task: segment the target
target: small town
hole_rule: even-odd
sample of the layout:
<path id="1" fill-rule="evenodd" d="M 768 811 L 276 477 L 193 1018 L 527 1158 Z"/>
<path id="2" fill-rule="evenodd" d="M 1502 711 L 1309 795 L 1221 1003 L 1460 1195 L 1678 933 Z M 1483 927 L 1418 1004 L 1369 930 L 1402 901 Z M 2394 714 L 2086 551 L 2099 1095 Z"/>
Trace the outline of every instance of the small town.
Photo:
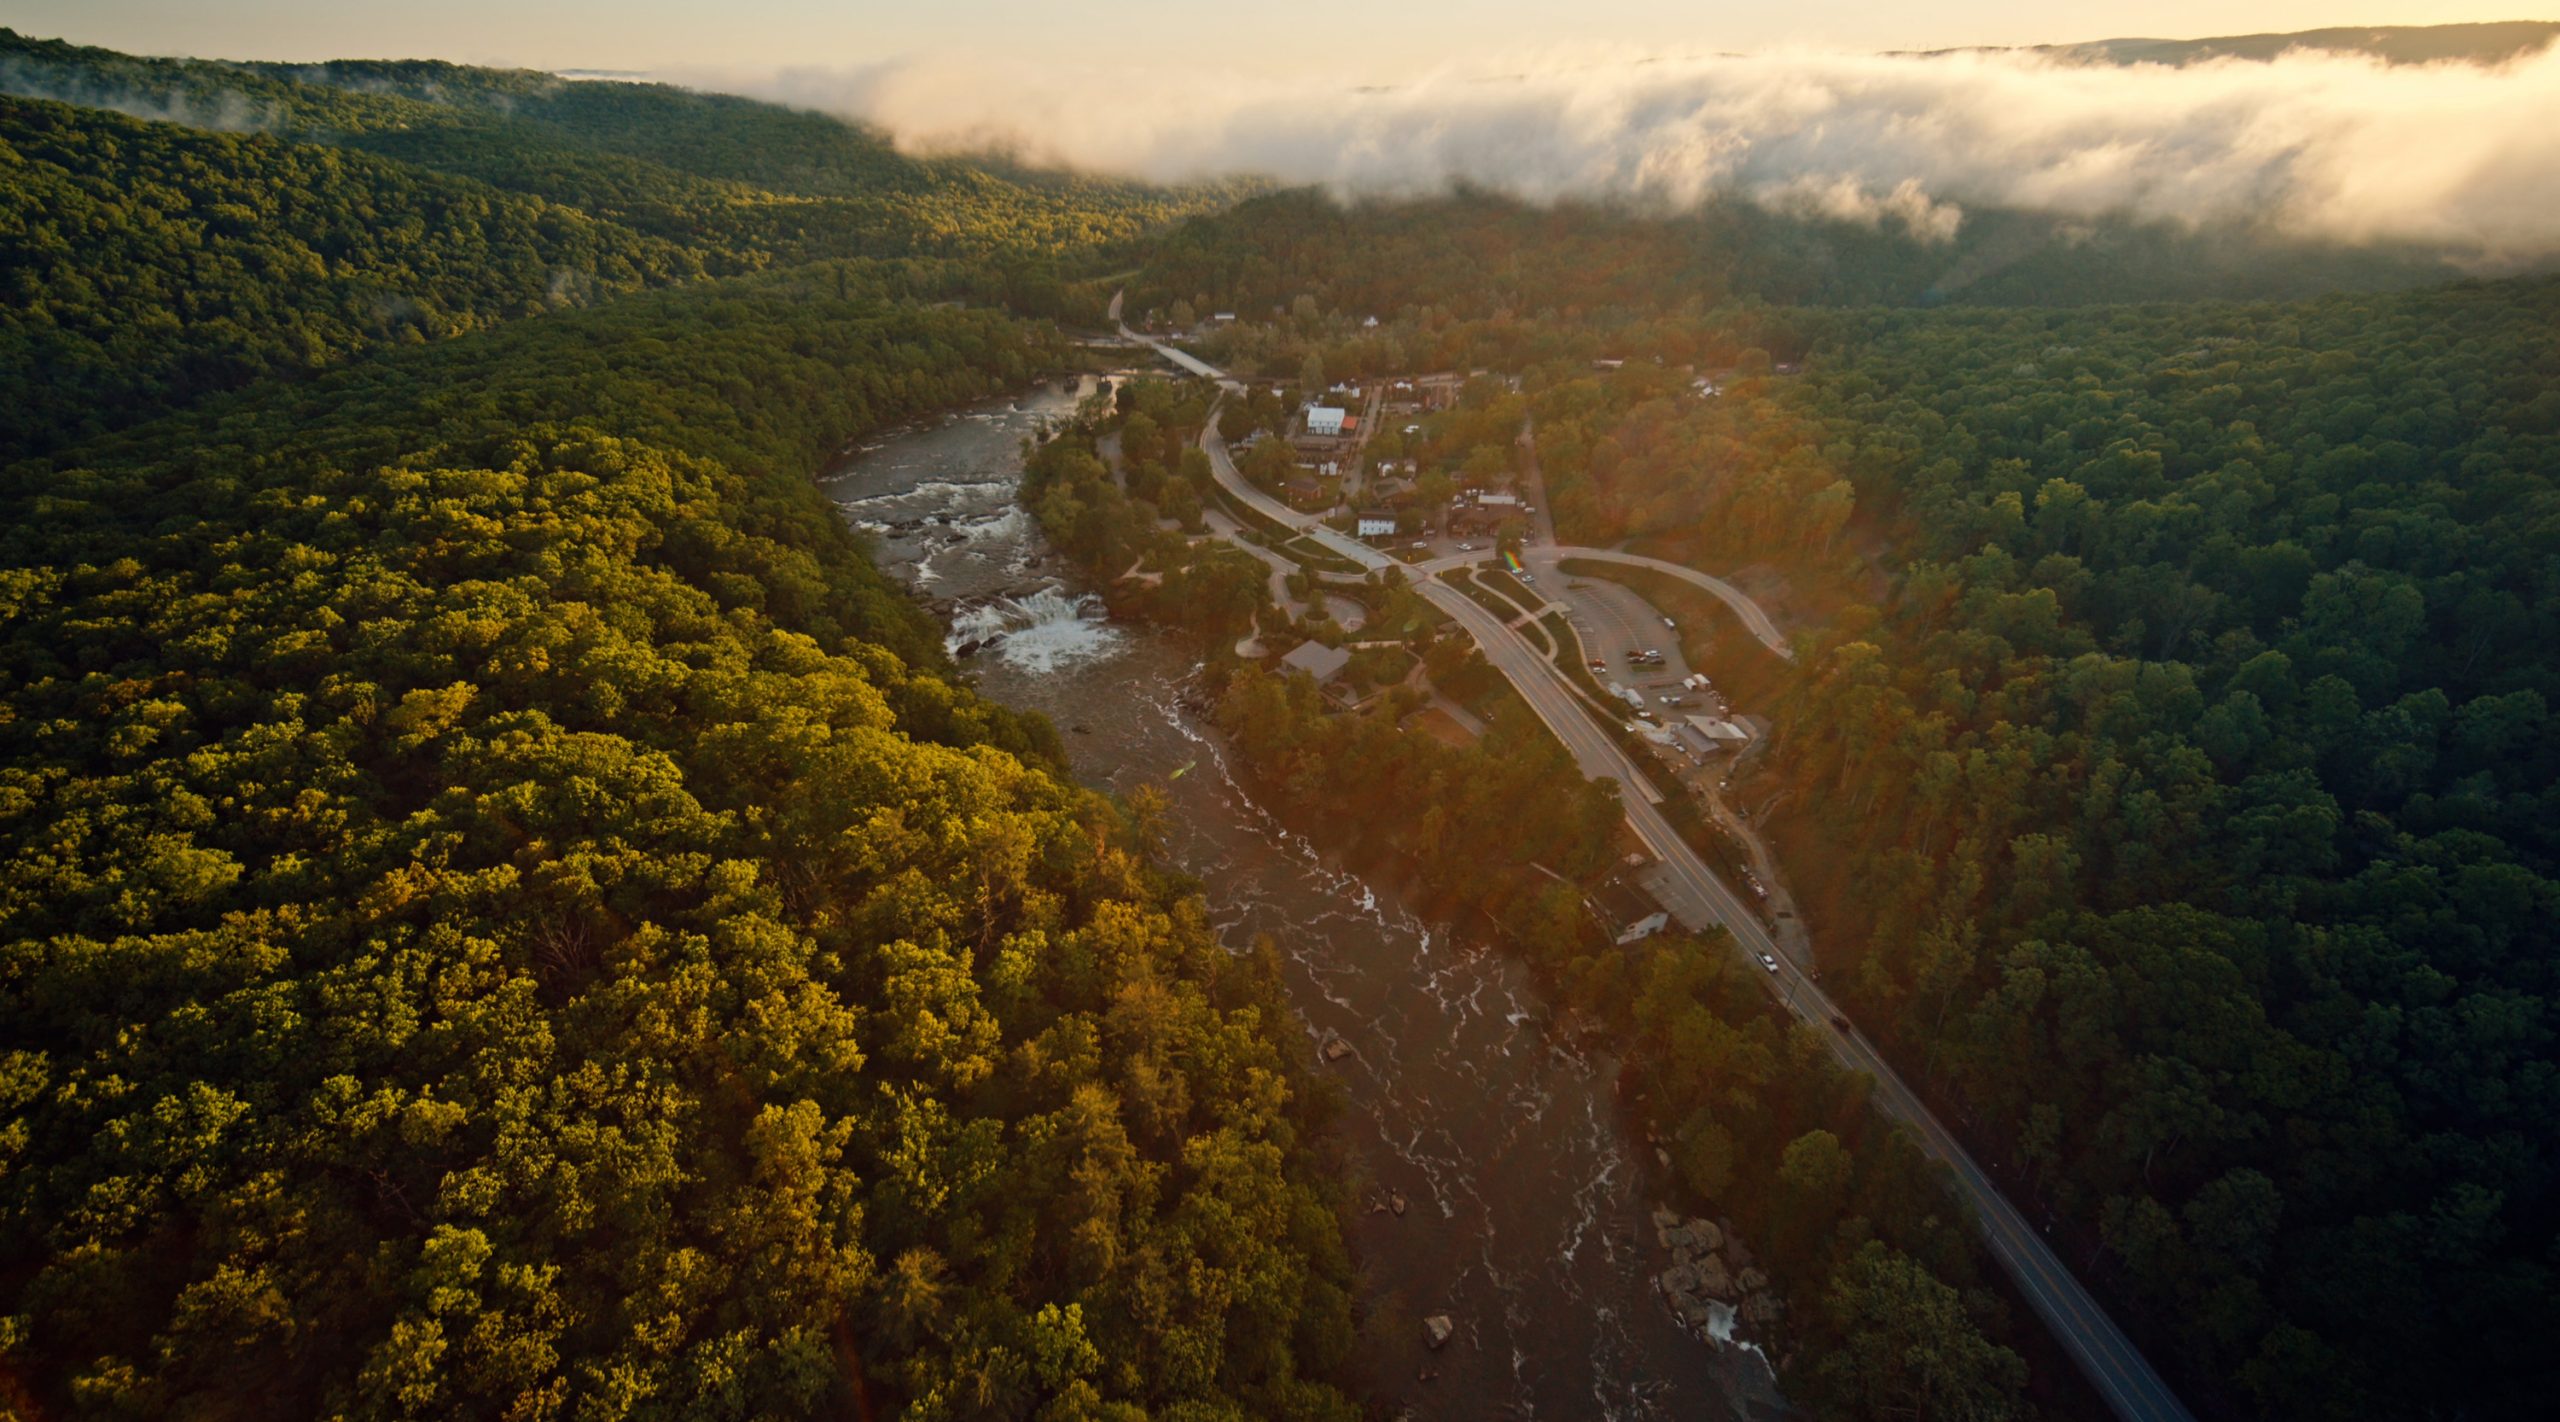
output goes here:
<path id="1" fill-rule="evenodd" d="M 1206 487 L 1195 534 L 1177 514 L 1163 526 L 1242 551 L 1266 566 L 1269 599 L 1287 625 L 1257 625 L 1236 652 L 1313 684 L 1337 712 L 1370 712 L 1391 701 L 1406 730 L 1463 744 L 1484 734 L 1490 705 L 1467 689 L 1503 683 L 1486 672 L 1486 654 L 1528 654 L 1554 670 L 1552 679 L 1511 681 L 1522 691 L 1545 686 L 1553 699 L 1537 709 L 1605 737 L 1638 773 L 1624 792 L 1658 804 L 1667 827 L 1732 889 L 1721 905 L 1667 867 L 1660 849 L 1626 829 L 1614 873 L 1584 888 L 1585 909 L 1616 942 L 1629 945 L 1673 923 L 1710 924 L 1737 907 L 1765 926 L 1771 946 L 1756 957 L 1769 973 L 1810 958 L 1782 877 L 1732 788 L 1764 742 L 1769 727 L 1715 680 L 1713 661 L 1789 655 L 1771 616 L 1735 585 L 1662 558 L 1559 542 L 1517 376 L 1493 370 L 1429 371 L 1333 380 L 1308 367 L 1296 382 L 1230 379 L 1190 353 L 1237 326 L 1233 312 L 1178 326 L 1159 318 L 1123 327 L 1124 338 L 1214 386 L 1197 445 Z M 1498 622 L 1499 632 L 1472 627 L 1474 653 L 1452 666 L 1446 650 L 1460 625 L 1413 594 L 1460 597 Z M 1714 400 L 1734 372 L 1683 373 L 1690 398 Z M 1705 608 L 1684 626 L 1657 598 Z M 1592 362 L 1594 376 L 1612 376 L 1625 362 L 1607 357 Z M 1591 758 L 1585 768 L 1613 779 L 1612 762 Z"/>

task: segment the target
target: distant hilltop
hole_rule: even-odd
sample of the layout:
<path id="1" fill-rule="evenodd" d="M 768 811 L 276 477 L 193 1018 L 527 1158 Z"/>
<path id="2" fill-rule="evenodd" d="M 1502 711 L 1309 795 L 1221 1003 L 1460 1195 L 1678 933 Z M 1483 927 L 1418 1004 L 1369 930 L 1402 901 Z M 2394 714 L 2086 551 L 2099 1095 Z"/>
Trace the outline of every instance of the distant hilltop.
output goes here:
<path id="1" fill-rule="evenodd" d="M 2096 63 L 2185 65 L 2226 58 L 2266 62 L 2296 50 L 2369 54 L 2394 65 L 2452 61 L 2490 66 L 2545 49 L 2560 37 L 2560 21 L 2508 21 L 2416 26 L 2357 26 L 2193 39 L 2119 38 L 2072 44 L 2027 47 L 2027 52 L 2049 54 Z M 1942 50 L 1925 53 L 1953 53 L 1965 51 Z"/>

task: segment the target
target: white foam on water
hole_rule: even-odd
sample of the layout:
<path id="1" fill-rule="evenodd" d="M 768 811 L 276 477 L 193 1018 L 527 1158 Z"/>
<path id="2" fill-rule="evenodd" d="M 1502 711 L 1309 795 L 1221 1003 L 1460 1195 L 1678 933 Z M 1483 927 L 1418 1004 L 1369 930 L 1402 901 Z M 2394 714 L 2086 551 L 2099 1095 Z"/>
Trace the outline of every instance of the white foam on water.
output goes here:
<path id="1" fill-rule="evenodd" d="M 1027 531 L 1027 514 L 1018 504 L 1010 504 L 998 513 L 959 525 L 957 530 L 972 543 L 1022 537 Z"/>
<path id="2" fill-rule="evenodd" d="M 954 615 L 945 648 L 955 650 L 964 643 L 1002 636 L 994 654 L 1007 665 L 1041 675 L 1114 655 L 1124 640 L 1122 632 L 1087 613 L 1100 610 L 1100 602 L 1089 595 L 1072 595 L 1047 587 L 1024 598 L 999 598 L 959 610 Z M 921 560 L 916 575 L 922 581 L 929 573 Z"/>
<path id="3" fill-rule="evenodd" d="M 1010 499 L 1016 480 L 1008 477 L 974 480 L 928 479 L 903 487 L 873 494 L 833 499 L 839 509 L 850 511 L 869 509 L 882 505 L 914 503 L 945 509 L 956 500 L 982 498 L 991 493 Z"/>
<path id="4" fill-rule="evenodd" d="M 1776 1376 L 1774 1366 L 1765 1351 L 1756 1343 L 1737 1338 L 1735 1332 L 1738 1320 L 1738 1312 L 1733 1306 L 1716 1300 L 1708 1300 L 1707 1334 L 1717 1345 L 1737 1347 L 1756 1356 L 1769 1371 L 1772 1378 Z"/>

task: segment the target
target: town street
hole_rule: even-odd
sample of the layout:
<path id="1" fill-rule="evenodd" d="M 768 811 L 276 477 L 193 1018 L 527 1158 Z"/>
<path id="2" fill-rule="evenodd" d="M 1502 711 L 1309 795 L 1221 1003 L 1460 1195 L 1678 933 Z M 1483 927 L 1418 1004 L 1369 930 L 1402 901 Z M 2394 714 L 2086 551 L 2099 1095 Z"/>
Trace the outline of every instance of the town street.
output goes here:
<path id="1" fill-rule="evenodd" d="M 1617 780 L 1630 826 L 1661 864 L 1647 882 L 1674 917 L 1693 930 L 1721 924 L 1755 964 L 1763 953 L 1779 966 L 1767 975 L 1775 997 L 1822 1035 L 1839 1061 L 1875 1079 L 1877 1106 L 1910 1127 L 1924 1150 L 1949 1168 L 1951 1184 L 1972 1209 L 1978 1229 L 2022 1293 L 2118 1417 L 2128 1422 L 2189 1422 L 2191 1414 L 2104 1310 L 1972 1158 L 1806 974 L 1805 965 L 1784 955 L 1758 919 L 1677 835 L 1658 807 L 1662 796 L 1613 740 L 1584 713 L 1558 669 L 1501 619 L 1427 572 L 1437 564 L 1414 567 L 1416 590 L 1473 636 L 1490 664 L 1506 676 L 1589 777 Z M 1219 483 L 1232 497 L 1365 568 L 1404 567 L 1401 563 L 1274 500 L 1242 478 L 1218 433 L 1214 413 L 1199 439 Z M 1690 579 L 1731 604 L 1764 642 L 1784 651 L 1783 637 L 1749 599 L 1722 582 L 1666 562 L 1599 550 L 1570 549 L 1556 555 L 1608 557 Z M 1120 326 L 1122 336 L 1149 346 L 1175 365 L 1234 390 L 1241 387 L 1216 366 Z"/>

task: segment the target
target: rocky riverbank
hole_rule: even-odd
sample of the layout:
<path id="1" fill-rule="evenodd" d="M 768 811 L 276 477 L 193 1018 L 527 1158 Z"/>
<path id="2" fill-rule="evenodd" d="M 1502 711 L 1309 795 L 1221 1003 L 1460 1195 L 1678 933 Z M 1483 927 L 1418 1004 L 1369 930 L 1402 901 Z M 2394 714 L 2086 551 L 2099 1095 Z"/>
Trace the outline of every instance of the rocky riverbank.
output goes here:
<path id="1" fill-rule="evenodd" d="M 1656 1291 L 1683 1327 L 1717 1349 L 1735 1343 L 1755 1347 L 1739 1335 L 1739 1328 L 1758 1330 L 1774 1327 L 1783 1314 L 1783 1305 L 1749 1247 L 1727 1220 L 1683 1215 L 1666 1207 L 1657 1207 L 1651 1214 L 1657 1247 L 1668 1255 L 1668 1265 L 1653 1277 Z"/>

